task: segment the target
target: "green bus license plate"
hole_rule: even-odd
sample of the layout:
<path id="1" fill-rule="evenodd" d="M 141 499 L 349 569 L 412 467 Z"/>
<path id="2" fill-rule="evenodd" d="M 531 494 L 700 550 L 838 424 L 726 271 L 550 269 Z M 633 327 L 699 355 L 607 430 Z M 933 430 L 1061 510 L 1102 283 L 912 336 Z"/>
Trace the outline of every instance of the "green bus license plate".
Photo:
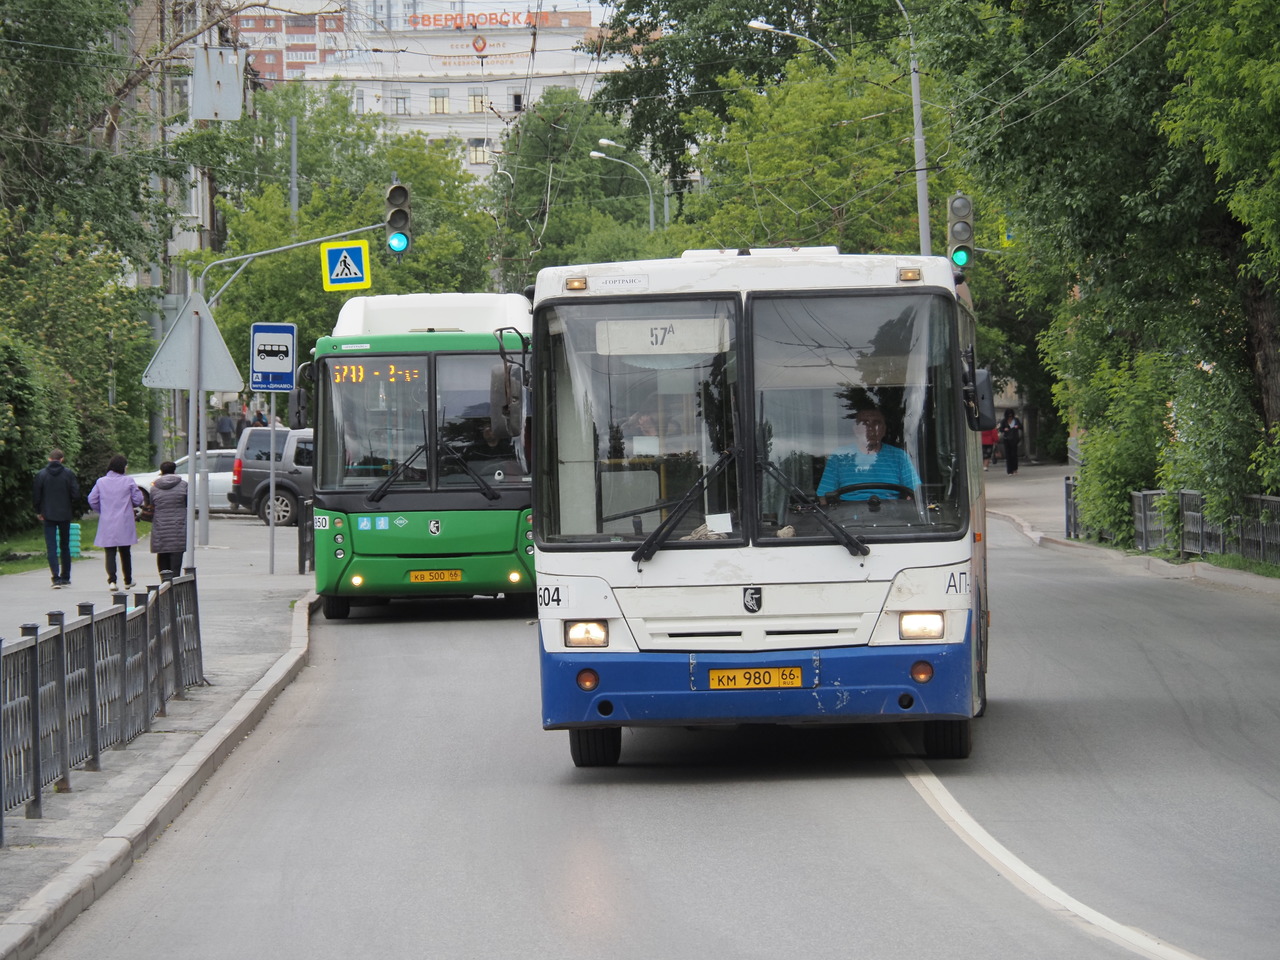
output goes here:
<path id="1" fill-rule="evenodd" d="M 461 582 L 463 572 L 459 569 L 450 569 L 448 570 L 420 570 L 410 571 L 409 576 L 410 582 L 415 583 L 450 582 Z"/>
<path id="2" fill-rule="evenodd" d="M 798 687 L 802 686 L 801 669 L 796 665 L 753 669 L 709 670 L 709 682 L 711 690 L 737 690 Z"/>

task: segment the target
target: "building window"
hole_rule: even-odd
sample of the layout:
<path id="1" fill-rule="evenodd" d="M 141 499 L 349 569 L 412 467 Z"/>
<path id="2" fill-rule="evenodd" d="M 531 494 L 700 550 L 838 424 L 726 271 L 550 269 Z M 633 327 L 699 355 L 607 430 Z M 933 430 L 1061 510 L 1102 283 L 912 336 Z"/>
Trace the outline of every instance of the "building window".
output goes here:
<path id="1" fill-rule="evenodd" d="M 397 94 L 392 96 L 393 113 L 397 115 L 408 115 L 410 111 L 409 109 L 410 99 L 406 93 Z"/>
<path id="2" fill-rule="evenodd" d="M 286 76 L 291 79 L 305 77 L 306 69 L 288 69 L 286 72 Z"/>
<path id="3" fill-rule="evenodd" d="M 448 88 L 434 88 L 430 90 L 430 101 L 429 112 L 432 114 L 447 114 L 449 111 L 449 92 Z"/>
<path id="4" fill-rule="evenodd" d="M 468 140 L 467 157 L 468 163 L 473 165 L 486 164 L 490 162 L 488 145 L 488 141 L 482 138 L 473 138 Z"/>
<path id="5" fill-rule="evenodd" d="M 240 21 L 241 28 L 246 29 L 253 29 L 255 26 L 255 22 L 254 18 L 245 18 Z"/>
<path id="6" fill-rule="evenodd" d="M 487 93 L 486 88 L 480 87 L 470 87 L 468 93 L 468 111 L 471 113 L 483 113 L 486 108 Z"/>
<path id="7" fill-rule="evenodd" d="M 523 110 L 524 100 L 522 89 L 511 88 L 509 91 L 509 110 L 512 112 L 520 112 Z"/>
<path id="8" fill-rule="evenodd" d="M 265 63 L 269 63 L 273 64 L 277 62 L 277 53 L 267 53 L 263 55 L 263 59 Z"/>
<path id="9" fill-rule="evenodd" d="M 292 61 L 301 62 L 317 62 L 317 53 L 313 50 L 290 50 L 287 54 L 287 59 Z"/>
<path id="10" fill-rule="evenodd" d="M 355 112 L 362 115 L 365 111 L 364 98 L 364 90 L 356 90 L 354 103 L 355 107 Z"/>
<path id="11" fill-rule="evenodd" d="M 275 29 L 277 25 L 275 18 L 265 18 L 263 26 L 267 29 Z"/>

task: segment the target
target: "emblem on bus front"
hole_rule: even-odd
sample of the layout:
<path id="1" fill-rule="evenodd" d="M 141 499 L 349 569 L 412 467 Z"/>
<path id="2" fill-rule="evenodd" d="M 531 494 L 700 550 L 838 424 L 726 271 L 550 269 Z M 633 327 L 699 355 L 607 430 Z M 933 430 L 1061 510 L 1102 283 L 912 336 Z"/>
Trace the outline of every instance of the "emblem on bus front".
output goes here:
<path id="1" fill-rule="evenodd" d="M 762 608 L 762 588 L 754 586 L 743 588 L 743 605 L 745 610 L 749 613 L 758 613 Z"/>
<path id="2" fill-rule="evenodd" d="M 437 519 L 433 519 L 429 521 L 428 527 L 430 535 L 439 535 L 441 531 L 441 522 Z"/>

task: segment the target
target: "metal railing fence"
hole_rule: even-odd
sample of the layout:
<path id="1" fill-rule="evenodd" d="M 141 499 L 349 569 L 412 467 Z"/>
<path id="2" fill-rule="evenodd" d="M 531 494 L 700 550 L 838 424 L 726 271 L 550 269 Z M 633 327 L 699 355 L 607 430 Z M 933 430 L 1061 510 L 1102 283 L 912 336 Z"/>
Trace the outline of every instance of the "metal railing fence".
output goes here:
<path id="1" fill-rule="evenodd" d="M 1234 555 L 1249 560 L 1280 564 L 1280 497 L 1257 495 L 1243 497 L 1237 514 L 1225 523 L 1214 523 L 1205 518 L 1203 496 L 1199 491 L 1181 490 L 1176 492 L 1176 515 L 1172 521 L 1160 508 L 1160 499 L 1166 496 L 1165 490 L 1140 490 L 1131 493 L 1135 548 L 1142 552 L 1169 550 L 1185 556 Z M 1066 537 L 1079 539 L 1089 536 L 1111 539 L 1110 533 L 1088 530 L 1081 525 L 1074 495 L 1074 476 L 1065 479 Z"/>
<path id="2" fill-rule="evenodd" d="M 0 846 L 4 844 L 3 813 L 26 803 L 26 818 L 40 818 L 42 793 L 48 786 L 70 790 L 71 769 L 99 770 L 102 750 L 120 749 L 150 727 L 153 716 L 164 716 L 167 700 L 184 697 L 185 688 L 204 682 L 195 571 L 189 568 L 183 576 L 165 579 L 159 586 L 134 594 L 132 608 L 126 595 L 116 593 L 114 605 L 96 612 L 92 603 L 78 604 L 74 618 L 59 610 L 48 614 L 48 627 L 24 623 L 18 641 L 0 641 Z"/>

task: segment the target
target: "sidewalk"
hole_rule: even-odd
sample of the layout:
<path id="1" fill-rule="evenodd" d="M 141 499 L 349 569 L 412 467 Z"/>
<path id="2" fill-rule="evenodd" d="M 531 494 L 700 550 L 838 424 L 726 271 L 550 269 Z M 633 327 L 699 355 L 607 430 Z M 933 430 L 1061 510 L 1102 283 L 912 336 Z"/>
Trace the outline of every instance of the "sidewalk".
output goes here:
<path id="1" fill-rule="evenodd" d="M 187 689 L 187 700 L 170 700 L 168 714 L 123 749 L 104 752 L 101 772 L 72 771 L 70 793 L 44 792 L 42 820 L 26 820 L 22 805 L 4 815 L 5 848 L 0 849 L 0 960 L 28 959 L 117 880 L 193 796 L 217 766 L 245 736 L 305 661 L 313 576 L 297 574 L 297 528 L 277 528 L 273 574 L 269 575 L 269 529 L 255 517 L 211 516 L 208 545 L 196 547 L 195 560 L 206 685 Z M 0 577 L 0 638 L 18 640 L 23 622 L 47 624 L 47 612 L 62 609 L 74 618 L 78 603 L 110 604 L 102 552 L 88 546 L 89 553 L 73 563 L 71 587 L 53 591 L 47 569 Z M 158 584 L 155 562 L 145 540 L 134 548 L 134 573 L 139 585 Z"/>

